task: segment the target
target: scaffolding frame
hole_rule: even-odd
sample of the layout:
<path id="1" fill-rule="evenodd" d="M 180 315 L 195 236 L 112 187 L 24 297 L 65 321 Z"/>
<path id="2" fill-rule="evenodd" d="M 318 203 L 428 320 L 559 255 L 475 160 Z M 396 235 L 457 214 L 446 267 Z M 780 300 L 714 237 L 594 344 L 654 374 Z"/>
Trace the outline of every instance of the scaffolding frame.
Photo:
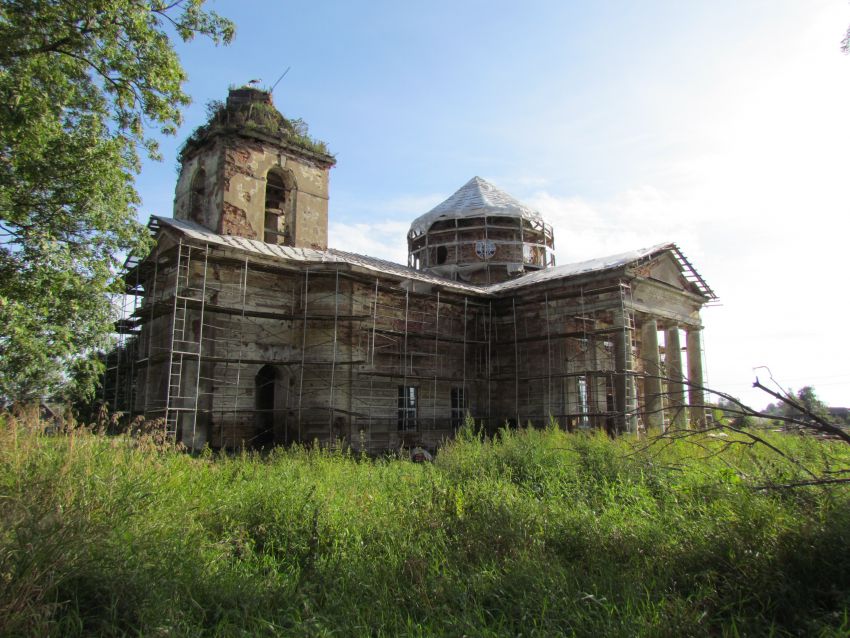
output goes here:
<path id="1" fill-rule="evenodd" d="M 275 442 L 347 439 L 349 444 L 371 453 L 416 440 L 434 445 L 452 433 L 452 388 L 460 388 L 464 408 L 489 431 L 500 427 L 506 414 L 518 426 L 559 421 L 563 427 L 602 427 L 619 418 L 617 429 L 635 431 L 641 428 L 636 310 L 627 279 L 551 286 L 533 294 L 521 292 L 501 298 L 444 287 L 418 287 L 416 282 L 392 276 L 359 272 L 341 263 L 281 265 L 183 237 L 134 269 L 134 301 L 125 300 L 123 312 L 143 334 L 138 355 L 115 369 L 116 379 L 142 384 L 141 401 L 130 400 L 146 417 L 163 417 L 165 434 L 197 448 L 205 444 L 229 448 L 253 444 L 270 433 L 257 433 L 258 423 L 270 414 Z M 276 370 L 273 406 L 257 405 L 257 376 L 264 365 Z M 397 387 L 417 386 L 416 422 L 408 424 L 406 410 L 400 427 Z"/>

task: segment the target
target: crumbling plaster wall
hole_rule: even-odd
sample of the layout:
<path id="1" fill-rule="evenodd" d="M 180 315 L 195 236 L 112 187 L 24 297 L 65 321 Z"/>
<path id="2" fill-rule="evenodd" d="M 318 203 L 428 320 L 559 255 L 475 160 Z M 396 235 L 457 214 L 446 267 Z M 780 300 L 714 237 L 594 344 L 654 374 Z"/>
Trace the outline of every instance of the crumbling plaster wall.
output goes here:
<path id="1" fill-rule="evenodd" d="M 217 229 L 220 223 L 223 197 L 222 180 L 218 178 L 222 167 L 222 149 L 220 144 L 216 141 L 205 146 L 183 160 L 175 191 L 174 210 L 173 214 L 175 219 L 198 221 L 208 228 Z M 199 169 L 205 170 L 204 200 L 202 204 L 203 220 L 191 220 L 192 194 L 192 182 Z"/>
<path id="2" fill-rule="evenodd" d="M 285 213 L 290 224 L 291 241 L 294 246 L 326 249 L 328 229 L 328 169 L 317 165 L 261 141 L 238 138 L 229 141 L 224 151 L 223 165 L 223 212 L 220 230 L 222 234 L 238 235 L 263 240 L 266 177 L 270 169 L 277 168 L 290 173 L 296 185 L 289 197 Z"/>

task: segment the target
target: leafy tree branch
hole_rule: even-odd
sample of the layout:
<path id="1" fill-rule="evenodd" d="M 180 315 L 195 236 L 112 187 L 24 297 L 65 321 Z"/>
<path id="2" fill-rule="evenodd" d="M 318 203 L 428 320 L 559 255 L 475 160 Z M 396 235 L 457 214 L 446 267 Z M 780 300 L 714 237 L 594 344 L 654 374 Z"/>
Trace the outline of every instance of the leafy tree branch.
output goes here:
<path id="1" fill-rule="evenodd" d="M 67 367 L 83 352 L 105 346 L 114 316 L 106 294 L 119 290 L 119 256 L 129 251 L 143 254 L 149 241 L 144 228 L 135 220 L 139 198 L 134 186 L 141 151 L 158 158 L 156 134 L 173 134 L 182 120 L 181 110 L 190 100 L 182 87 L 187 79 L 173 46 L 173 40 L 205 36 L 225 45 L 234 35 L 232 22 L 204 8 L 205 0 L 0 0 L 0 401 L 23 400 L 44 395 L 64 380 Z"/>

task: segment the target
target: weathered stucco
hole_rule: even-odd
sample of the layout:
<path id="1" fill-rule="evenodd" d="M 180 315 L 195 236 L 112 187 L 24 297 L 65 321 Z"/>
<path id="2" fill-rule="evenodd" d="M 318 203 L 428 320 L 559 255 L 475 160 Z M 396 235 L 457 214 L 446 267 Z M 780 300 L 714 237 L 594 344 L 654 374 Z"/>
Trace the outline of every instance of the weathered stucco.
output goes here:
<path id="1" fill-rule="evenodd" d="M 269 134 L 249 121 L 243 128 L 213 127 L 187 147 L 180 156 L 182 162 L 175 193 L 174 218 L 194 221 L 218 233 L 263 240 L 266 227 L 266 188 L 269 171 L 277 171 L 287 182 L 286 200 L 271 229 L 282 233 L 277 241 L 291 246 L 326 249 L 328 226 L 328 187 L 329 169 L 335 164 L 332 157 L 299 146 L 290 140 Z M 231 97 L 238 96 L 235 102 L 243 106 L 254 101 L 275 113 L 269 94 L 251 89 L 231 91 Z M 203 201 L 198 205 L 192 199 L 198 197 L 193 191 L 195 177 L 201 169 L 205 173 Z"/>
<path id="2" fill-rule="evenodd" d="M 174 218 L 195 221 L 211 229 L 218 229 L 220 225 L 224 189 L 221 174 L 223 168 L 222 157 L 222 147 L 219 142 L 215 141 L 205 146 L 190 156 L 185 158 L 180 170 L 175 191 L 174 208 Z M 206 177 L 204 190 L 205 194 L 201 207 L 203 217 L 199 219 L 192 219 L 191 212 L 192 200 L 192 184 L 197 172 L 203 168 Z"/>
<path id="3" fill-rule="evenodd" d="M 275 148 L 272 144 L 240 138 L 229 140 L 224 156 L 224 189 L 223 196 L 226 216 L 235 215 L 245 219 L 253 234 L 244 234 L 240 231 L 233 231 L 234 226 L 242 227 L 240 223 L 222 225 L 221 232 L 254 238 L 262 238 L 264 226 L 266 177 L 275 168 L 292 176 L 294 189 L 288 196 L 285 209 L 286 223 L 290 228 L 291 237 L 290 246 L 327 249 L 328 215 L 328 183 L 329 169 L 314 165 L 306 157 L 299 157 L 289 150 Z"/>

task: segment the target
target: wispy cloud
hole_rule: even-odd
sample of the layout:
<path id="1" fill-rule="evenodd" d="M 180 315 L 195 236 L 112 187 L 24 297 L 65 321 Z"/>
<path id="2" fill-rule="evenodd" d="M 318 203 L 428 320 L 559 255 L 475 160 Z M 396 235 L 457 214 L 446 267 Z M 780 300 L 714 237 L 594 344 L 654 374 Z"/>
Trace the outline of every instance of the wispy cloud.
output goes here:
<path id="1" fill-rule="evenodd" d="M 376 257 L 403 264 L 407 264 L 406 236 L 409 229 L 409 224 L 391 220 L 382 220 L 370 223 L 356 223 L 352 224 L 335 222 L 329 223 L 329 245 L 334 248 L 365 255 Z"/>

